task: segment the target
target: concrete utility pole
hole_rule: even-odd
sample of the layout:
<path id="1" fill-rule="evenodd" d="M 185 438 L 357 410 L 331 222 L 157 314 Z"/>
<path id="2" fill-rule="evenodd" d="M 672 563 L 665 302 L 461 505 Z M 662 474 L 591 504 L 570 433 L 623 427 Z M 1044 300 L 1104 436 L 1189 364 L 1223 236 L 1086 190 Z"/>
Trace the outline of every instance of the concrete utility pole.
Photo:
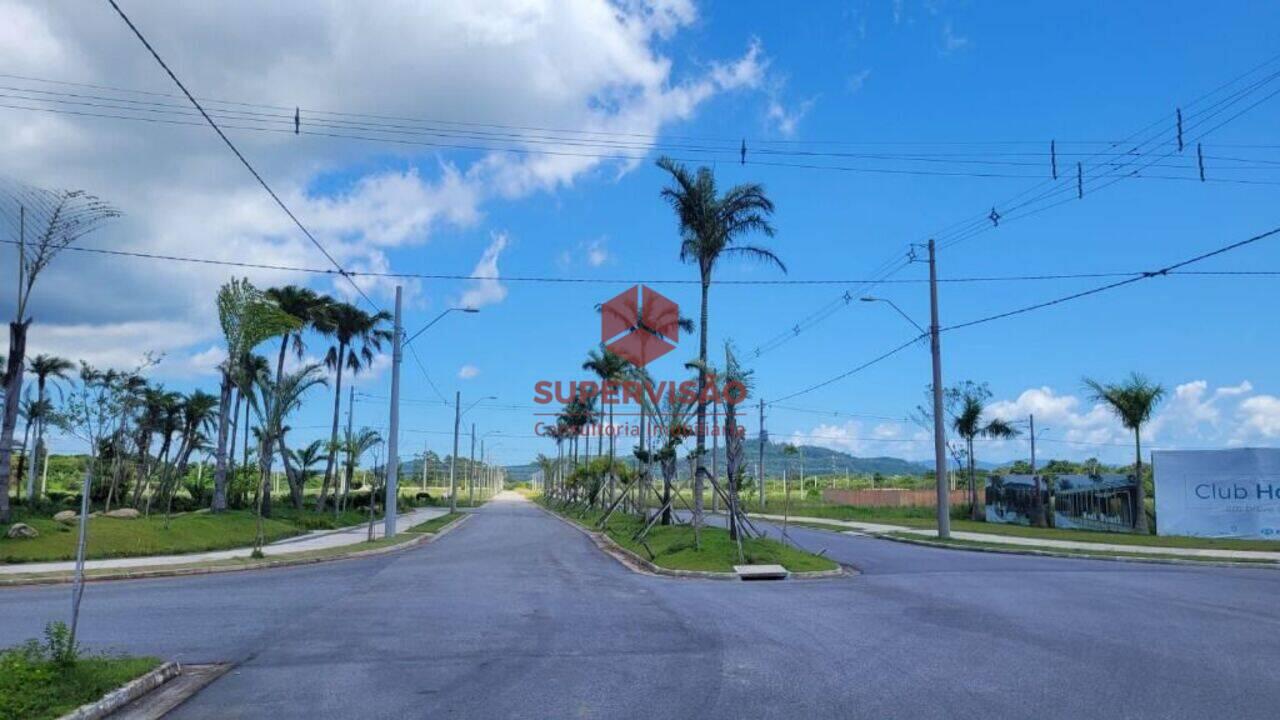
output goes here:
<path id="1" fill-rule="evenodd" d="M 1034 476 L 1036 472 L 1035 427 L 1034 422 L 1034 414 L 1029 414 L 1030 455 L 1031 474 Z"/>
<path id="2" fill-rule="evenodd" d="M 475 433 L 475 424 L 471 422 L 470 439 L 470 457 L 468 471 L 469 504 L 474 505 L 475 495 L 475 484 L 478 478 L 475 469 L 475 444 L 476 440 Z M 482 445 L 482 458 L 483 456 L 483 443 Z"/>
<path id="3" fill-rule="evenodd" d="M 766 486 L 764 468 L 764 459 L 765 445 L 767 441 L 767 434 L 765 428 L 764 401 L 762 397 L 759 402 L 759 432 L 758 473 L 760 496 L 759 501 L 760 511 L 764 512 L 766 508 Z"/>
<path id="4" fill-rule="evenodd" d="M 400 371 L 402 356 L 402 288 L 397 284 L 395 294 L 392 364 L 389 431 L 387 447 L 387 457 L 384 510 L 384 537 L 393 537 L 396 533 L 398 489 L 398 446 Z"/>
<path id="5" fill-rule="evenodd" d="M 949 506 L 949 488 L 945 479 L 947 476 L 943 398 L 940 335 L 940 325 L 938 307 L 935 241 L 931 238 L 928 243 L 929 265 L 931 321 L 930 328 L 932 363 L 933 410 L 935 453 L 935 476 L 937 492 L 937 530 L 939 539 L 950 538 Z"/>
<path id="6" fill-rule="evenodd" d="M 460 390 L 455 392 L 455 419 L 453 437 L 453 450 L 450 462 L 450 512 L 457 512 L 457 505 L 456 463 L 458 448 L 459 432 L 461 408 L 460 407 Z"/>
<path id="7" fill-rule="evenodd" d="M 424 442 L 422 460 L 422 492 L 426 494 L 427 490 L 428 475 L 427 471 L 428 455 L 428 446 L 426 442 Z"/>

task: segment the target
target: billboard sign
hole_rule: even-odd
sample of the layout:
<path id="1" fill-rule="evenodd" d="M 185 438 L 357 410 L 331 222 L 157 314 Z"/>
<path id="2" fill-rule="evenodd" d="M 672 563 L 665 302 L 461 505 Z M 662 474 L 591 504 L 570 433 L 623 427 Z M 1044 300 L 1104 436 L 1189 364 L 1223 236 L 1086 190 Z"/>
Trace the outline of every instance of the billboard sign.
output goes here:
<path id="1" fill-rule="evenodd" d="M 1185 535 L 1202 537 L 1280 539 L 1280 449 L 1257 448 L 1207 451 L 1156 451 L 1153 456 L 1158 534 L 1163 535 Z"/>

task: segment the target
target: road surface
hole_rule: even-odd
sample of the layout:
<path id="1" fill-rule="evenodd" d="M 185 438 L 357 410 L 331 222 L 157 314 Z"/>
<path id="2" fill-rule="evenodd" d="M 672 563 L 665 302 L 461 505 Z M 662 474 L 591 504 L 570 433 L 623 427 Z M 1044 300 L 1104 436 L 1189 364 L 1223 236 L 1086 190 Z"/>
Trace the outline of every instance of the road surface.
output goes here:
<path id="1" fill-rule="evenodd" d="M 82 620 L 84 644 L 195 662 L 232 661 L 240 665 L 173 713 L 177 718 L 645 718 L 989 718 L 994 717 L 1273 718 L 1280 700 L 1280 571 L 1203 568 L 972 553 L 797 529 L 798 541 L 863 569 L 858 577 L 831 580 L 752 583 L 674 579 L 633 574 L 595 548 L 582 534 L 525 501 L 505 496 L 479 509 L 465 525 L 437 542 L 401 553 L 294 568 L 180 578 L 96 583 L 86 589 Z M 0 644 L 38 635 L 45 621 L 65 617 L 68 586 L 0 589 Z"/>

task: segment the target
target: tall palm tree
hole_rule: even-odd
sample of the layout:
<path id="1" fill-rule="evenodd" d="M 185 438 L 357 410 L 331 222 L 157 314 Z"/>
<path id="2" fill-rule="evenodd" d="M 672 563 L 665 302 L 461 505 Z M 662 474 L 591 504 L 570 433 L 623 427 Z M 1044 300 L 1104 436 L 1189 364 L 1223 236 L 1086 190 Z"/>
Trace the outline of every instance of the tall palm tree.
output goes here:
<path id="1" fill-rule="evenodd" d="M 384 326 L 391 318 L 386 312 L 369 314 L 348 303 L 335 303 L 329 306 L 317 328 L 320 332 L 333 338 L 336 342 L 329 349 L 325 358 L 325 366 L 336 374 L 330 448 L 323 483 L 316 507 L 317 511 L 323 511 L 330 485 L 338 480 L 335 475 L 343 373 L 345 368 L 356 374 L 372 363 L 376 352 L 381 350 L 382 344 L 391 340 L 392 332 Z"/>
<path id="2" fill-rule="evenodd" d="M 293 285 L 266 289 L 264 295 L 281 309 L 300 320 L 302 324 L 296 331 L 282 335 L 277 359 L 276 376 L 277 382 L 284 377 L 284 364 L 290 345 L 297 360 L 303 359 L 306 349 L 303 333 L 307 330 L 315 330 L 327 326 L 327 312 L 334 302 L 331 298 L 305 287 Z M 274 440 L 280 444 L 280 453 L 290 487 L 292 501 L 300 509 L 301 496 L 295 487 L 291 465 L 291 456 L 286 445 L 286 433 L 282 433 Z M 268 453 L 273 452 L 273 448 L 267 448 Z"/>
<path id="3" fill-rule="evenodd" d="M 259 420 L 260 426 L 260 447 L 258 460 L 260 476 L 257 507 L 257 530 L 254 550 L 260 552 L 263 541 L 263 517 L 269 515 L 270 511 L 266 499 L 270 494 L 270 476 L 274 454 L 270 450 L 274 443 L 285 432 L 287 417 L 301 405 L 304 394 L 313 387 L 327 384 L 319 364 L 310 364 L 280 378 L 272 379 L 269 374 L 258 375 L 255 379 L 258 391 L 256 396 L 250 396 L 250 402 Z"/>
<path id="4" fill-rule="evenodd" d="M 742 244 L 743 237 L 755 231 L 773 237 L 775 230 L 769 219 L 774 211 L 774 205 L 760 184 L 750 183 L 734 186 L 722 195 L 718 193 L 712 170 L 704 166 L 692 173 L 683 165 L 667 157 L 658 159 L 658 166 L 671 175 L 674 185 L 663 188 L 661 195 L 676 211 L 681 237 L 679 259 L 698 266 L 701 287 L 699 352 L 698 359 L 704 366 L 707 362 L 708 322 L 708 299 L 714 269 L 720 258 L 743 257 L 771 264 L 786 272 L 785 264 L 772 251 L 759 246 Z M 694 492 L 694 526 L 696 539 L 703 520 L 703 487 L 706 422 L 705 379 L 700 374 L 698 382 Z"/>
<path id="5" fill-rule="evenodd" d="M 75 366 L 70 360 L 41 353 L 28 361 L 28 370 L 36 376 L 37 401 L 43 404 L 47 399 L 46 388 L 49 381 L 68 380 Z M 41 417 L 36 427 L 35 453 L 28 482 L 28 499 L 34 499 L 33 490 L 34 486 L 31 479 L 39 475 L 41 458 L 44 452 L 44 435 L 47 424 L 47 417 Z"/>
<path id="6" fill-rule="evenodd" d="M 165 521 L 166 529 L 171 514 L 173 497 L 177 489 L 185 479 L 191 455 L 205 444 L 207 432 L 211 429 L 218 407 L 218 397 L 200 390 L 195 390 L 185 397 L 181 404 L 181 430 L 182 440 L 180 444 L 166 496 Z"/>
<path id="7" fill-rule="evenodd" d="M 234 278 L 220 288 L 217 298 L 219 320 L 226 345 L 228 361 L 221 368 L 223 377 L 220 391 L 214 488 L 211 510 L 220 512 L 226 509 L 227 470 L 227 435 L 231 411 L 231 392 L 235 383 L 236 361 L 268 338 L 296 331 L 302 322 L 284 311 L 247 280 Z"/>
<path id="8" fill-rule="evenodd" d="M 1103 383 L 1087 378 L 1083 380 L 1095 401 L 1105 403 L 1120 420 L 1125 427 L 1133 432 L 1135 443 L 1135 529 L 1142 533 L 1149 532 L 1145 506 L 1145 490 L 1142 472 L 1141 428 L 1149 419 L 1154 409 L 1164 397 L 1166 392 L 1162 386 L 1152 382 L 1137 372 L 1132 372 L 1129 377 L 1117 383 Z"/>
<path id="9" fill-rule="evenodd" d="M 984 423 L 985 402 L 989 395 L 983 384 L 978 386 L 965 386 L 959 399 L 959 407 L 952 422 L 953 428 L 966 444 L 968 471 L 968 491 L 970 502 L 970 517 L 974 520 L 981 519 L 980 509 L 977 500 L 976 465 L 974 454 L 974 442 L 977 437 L 1004 439 L 1015 437 L 1021 432 L 1000 418 L 994 418 Z"/>

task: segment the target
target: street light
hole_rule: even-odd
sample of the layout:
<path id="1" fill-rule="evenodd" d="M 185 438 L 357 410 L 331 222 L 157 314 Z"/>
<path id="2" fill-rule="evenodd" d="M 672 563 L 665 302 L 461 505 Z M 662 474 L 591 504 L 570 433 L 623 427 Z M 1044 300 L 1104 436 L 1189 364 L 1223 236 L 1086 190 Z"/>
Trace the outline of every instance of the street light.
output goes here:
<path id="1" fill-rule="evenodd" d="M 889 299 L 869 296 L 860 297 L 861 302 L 883 302 L 889 305 L 900 315 L 913 325 L 922 335 L 927 334 L 927 331 Z"/>
<path id="2" fill-rule="evenodd" d="M 441 319 L 448 314 L 455 311 L 474 314 L 479 312 L 479 308 L 469 307 L 451 307 L 442 312 L 410 337 L 405 340 L 401 347 L 406 346 Z"/>

